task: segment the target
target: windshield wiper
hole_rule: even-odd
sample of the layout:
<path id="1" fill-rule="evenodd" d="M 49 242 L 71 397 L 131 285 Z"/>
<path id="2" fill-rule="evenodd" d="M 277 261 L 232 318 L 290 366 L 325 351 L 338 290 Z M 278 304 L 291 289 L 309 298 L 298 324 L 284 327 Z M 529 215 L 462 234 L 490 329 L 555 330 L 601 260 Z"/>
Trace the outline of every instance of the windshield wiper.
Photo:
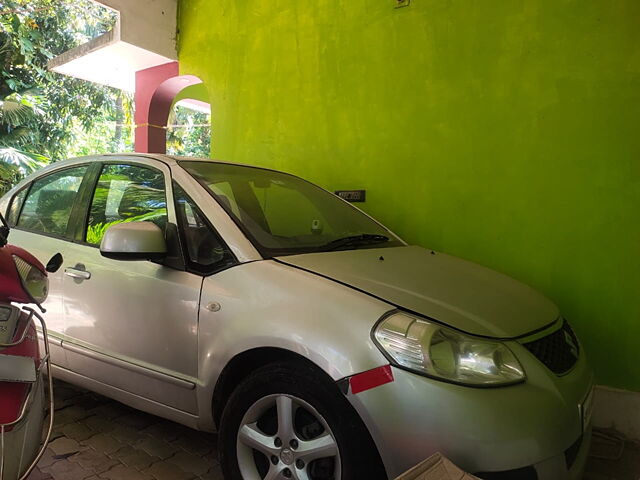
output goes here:
<path id="1" fill-rule="evenodd" d="M 349 236 L 337 239 L 327 243 L 319 248 L 320 251 L 330 251 L 347 246 L 358 246 L 369 245 L 388 242 L 390 240 L 387 236 L 379 234 L 372 234 L 364 233 L 362 234 Z"/>

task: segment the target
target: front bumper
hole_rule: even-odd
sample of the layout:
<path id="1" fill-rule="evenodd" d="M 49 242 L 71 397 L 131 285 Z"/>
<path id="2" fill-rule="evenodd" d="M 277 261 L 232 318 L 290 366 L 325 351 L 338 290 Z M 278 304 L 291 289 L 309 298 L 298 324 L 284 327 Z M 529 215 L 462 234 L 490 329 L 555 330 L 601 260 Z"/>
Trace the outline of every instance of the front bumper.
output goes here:
<path id="1" fill-rule="evenodd" d="M 520 360 L 527 374 L 525 383 L 499 388 L 471 388 L 429 379 L 398 368 L 392 368 L 395 381 L 348 397 L 367 426 L 384 462 L 389 478 L 394 478 L 436 452 L 440 452 L 467 471 L 473 473 L 520 471 L 518 476 L 500 478 L 528 478 L 540 480 L 572 480 L 581 478 L 590 445 L 590 425 L 584 431 L 580 406 L 592 387 L 593 378 L 583 353 L 570 373 L 559 377 L 549 371 L 521 345 L 515 342 L 507 343 Z M 528 472 L 535 472 L 536 476 L 523 476 Z"/>

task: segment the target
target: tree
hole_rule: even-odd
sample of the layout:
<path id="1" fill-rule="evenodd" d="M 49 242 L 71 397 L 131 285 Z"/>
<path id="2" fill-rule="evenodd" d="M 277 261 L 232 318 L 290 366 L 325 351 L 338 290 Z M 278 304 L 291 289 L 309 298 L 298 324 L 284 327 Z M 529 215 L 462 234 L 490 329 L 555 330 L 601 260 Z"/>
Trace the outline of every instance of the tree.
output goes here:
<path id="1" fill-rule="evenodd" d="M 9 190 L 14 183 L 18 181 L 20 177 L 19 170 L 13 165 L 0 161 L 0 195 Z M 1 150 L 0 155 L 2 155 Z"/>
<path id="2" fill-rule="evenodd" d="M 0 194 L 23 176 L 42 166 L 48 159 L 41 155 L 25 152 L 13 147 L 6 146 L 6 144 L 19 145 L 26 142 L 30 136 L 30 130 L 25 125 L 35 117 L 39 110 L 36 106 L 33 98 L 29 95 L 19 95 L 14 93 L 0 100 Z"/>
<path id="3" fill-rule="evenodd" d="M 89 0 L 2 0 L 0 7 L 0 194 L 26 174 L 45 163 L 73 156 L 133 150 L 133 101 L 127 93 L 49 71 L 46 66 L 50 59 L 111 29 L 115 21 L 115 13 Z M 172 153 L 209 156 L 210 128 L 199 126 L 210 122 L 207 115 L 178 107 L 171 121 L 184 127 L 168 129 L 167 145 Z"/>
<path id="4" fill-rule="evenodd" d="M 195 111 L 177 104 L 169 115 L 169 126 L 167 130 L 167 153 L 175 155 L 186 155 L 193 156 L 208 157 L 210 153 L 211 130 L 210 123 L 210 115 L 205 113 Z"/>
<path id="5" fill-rule="evenodd" d="M 113 89 L 51 72 L 47 68 L 47 62 L 52 58 L 110 29 L 115 21 L 115 13 L 88 0 L 3 0 L 0 10 L 0 147 L 4 153 L 0 158 L 5 164 L 0 172 L 0 177 L 6 181 L 7 170 L 6 163 L 11 158 L 19 176 L 27 172 L 44 160 L 57 161 L 77 149 L 75 142 L 79 129 L 87 132 L 104 128 L 105 123 L 116 120 L 118 114 L 118 98 L 123 99 L 121 92 Z M 113 140 L 117 143 L 116 151 L 123 143 L 122 135 L 101 135 L 101 139 L 107 143 L 105 150 L 111 150 Z M 31 163 L 25 157 L 32 158 Z"/>

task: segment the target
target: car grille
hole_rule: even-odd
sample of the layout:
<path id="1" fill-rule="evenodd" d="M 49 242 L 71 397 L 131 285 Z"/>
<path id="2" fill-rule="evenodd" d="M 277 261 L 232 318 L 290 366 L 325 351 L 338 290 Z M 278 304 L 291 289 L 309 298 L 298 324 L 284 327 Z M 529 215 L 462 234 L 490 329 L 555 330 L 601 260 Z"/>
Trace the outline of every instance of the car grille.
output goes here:
<path id="1" fill-rule="evenodd" d="M 563 324 L 561 328 L 551 334 L 537 340 L 522 344 L 548 368 L 557 375 L 565 374 L 574 366 L 577 361 L 579 354 L 579 344 L 576 336 L 566 320 L 563 320 Z"/>

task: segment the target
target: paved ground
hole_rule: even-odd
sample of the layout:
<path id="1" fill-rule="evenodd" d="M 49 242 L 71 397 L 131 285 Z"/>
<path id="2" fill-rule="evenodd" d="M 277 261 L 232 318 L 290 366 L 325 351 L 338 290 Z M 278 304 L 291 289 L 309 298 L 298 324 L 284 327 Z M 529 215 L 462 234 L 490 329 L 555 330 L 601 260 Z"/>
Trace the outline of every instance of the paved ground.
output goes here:
<path id="1" fill-rule="evenodd" d="M 49 448 L 28 480 L 199 480 L 223 480 L 216 455 L 216 435 L 202 433 L 133 409 L 99 395 L 76 388 L 61 382 L 56 382 L 56 407 L 55 428 Z M 585 480 L 640 480 L 640 444 L 625 442 L 619 439 L 614 432 L 597 432 L 594 438 L 593 446 Z"/>
<path id="2" fill-rule="evenodd" d="M 640 480 L 640 443 L 636 442 L 625 442 L 621 436 L 613 431 L 598 430 L 594 433 L 590 458 L 587 467 L 587 473 L 584 480 Z"/>
<path id="3" fill-rule="evenodd" d="M 96 394 L 78 389 L 62 382 L 56 382 L 55 388 L 56 404 L 55 425 L 51 440 L 45 454 L 28 480 L 99 480 L 189 480 L 196 479 L 223 480 L 217 460 L 215 435 L 202 433 L 136 410 Z"/>

